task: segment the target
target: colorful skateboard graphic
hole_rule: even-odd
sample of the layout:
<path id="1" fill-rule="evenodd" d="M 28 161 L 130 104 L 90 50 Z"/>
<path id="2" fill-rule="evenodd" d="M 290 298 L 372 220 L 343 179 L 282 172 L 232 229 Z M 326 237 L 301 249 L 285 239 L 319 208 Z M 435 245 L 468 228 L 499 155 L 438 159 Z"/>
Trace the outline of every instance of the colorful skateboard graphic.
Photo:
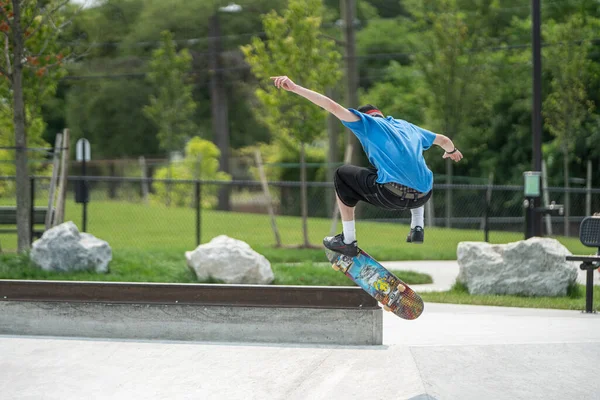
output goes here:
<path id="1" fill-rule="evenodd" d="M 424 303 L 420 296 L 416 293 L 406 284 L 390 272 L 365 252 L 361 249 L 356 257 L 350 257 L 330 250 L 326 250 L 327 259 L 332 263 L 332 268 L 342 272 L 364 290 L 383 305 L 384 309 L 392 312 L 401 318 L 410 320 L 418 318 L 424 310 Z"/>

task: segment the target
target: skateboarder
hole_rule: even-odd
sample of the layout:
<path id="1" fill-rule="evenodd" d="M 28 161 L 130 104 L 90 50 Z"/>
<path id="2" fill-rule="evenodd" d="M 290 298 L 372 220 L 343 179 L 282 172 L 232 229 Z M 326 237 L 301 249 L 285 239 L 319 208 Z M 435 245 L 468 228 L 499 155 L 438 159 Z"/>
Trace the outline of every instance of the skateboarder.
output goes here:
<path id="1" fill-rule="evenodd" d="M 361 143 L 370 163 L 376 168 L 365 168 L 349 165 L 345 165 L 337 169 L 334 178 L 337 200 L 342 220 L 343 232 L 335 236 L 326 237 L 323 242 L 326 248 L 352 257 L 358 254 L 355 228 L 354 211 L 357 202 L 361 200 L 387 210 L 411 210 L 411 228 L 406 242 L 422 243 L 424 239 L 424 205 L 432 195 L 433 175 L 427 166 L 422 153 L 434 144 L 443 148 L 445 152 L 442 158 L 449 158 L 457 162 L 464 157 L 448 137 L 428 131 L 406 121 L 384 116 L 382 112 L 373 105 L 365 105 L 356 110 L 343 107 L 328 97 L 298 85 L 286 76 L 271 77 L 276 87 L 298 94 L 331 113 L 353 132 Z"/>

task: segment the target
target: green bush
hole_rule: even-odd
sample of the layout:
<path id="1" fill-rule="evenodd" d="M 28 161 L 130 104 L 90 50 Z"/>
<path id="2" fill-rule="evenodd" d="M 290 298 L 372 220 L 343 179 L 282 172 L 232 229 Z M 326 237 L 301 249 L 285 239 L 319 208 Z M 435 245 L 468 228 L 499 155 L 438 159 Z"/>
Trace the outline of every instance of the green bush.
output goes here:
<path id="1" fill-rule="evenodd" d="M 183 160 L 158 169 L 153 178 L 161 180 L 170 178 L 176 180 L 210 180 L 231 181 L 231 176 L 224 172 L 218 171 L 219 165 L 220 150 L 210 141 L 195 137 L 188 142 L 185 149 L 185 156 Z M 151 200 L 158 203 L 182 207 L 192 207 L 195 203 L 194 194 L 194 185 L 190 183 L 181 183 L 155 182 L 154 187 L 154 193 Z M 202 188 L 202 208 L 211 208 L 216 206 L 218 185 L 204 184 Z"/>

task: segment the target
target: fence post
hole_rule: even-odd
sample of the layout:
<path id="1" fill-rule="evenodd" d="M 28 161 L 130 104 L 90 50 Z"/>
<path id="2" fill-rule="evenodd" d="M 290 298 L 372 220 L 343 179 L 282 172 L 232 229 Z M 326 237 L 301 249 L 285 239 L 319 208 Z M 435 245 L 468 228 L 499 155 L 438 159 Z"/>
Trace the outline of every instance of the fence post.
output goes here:
<path id="1" fill-rule="evenodd" d="M 446 211 L 446 228 L 451 228 L 452 224 L 451 222 L 452 218 L 452 201 L 453 203 L 452 194 L 452 167 L 451 160 L 448 158 L 446 161 L 447 170 L 446 181 L 446 205 L 445 203 Z"/>
<path id="2" fill-rule="evenodd" d="M 200 245 L 201 239 L 201 188 L 200 181 L 198 178 L 195 182 L 196 216 L 196 246 Z"/>
<path id="3" fill-rule="evenodd" d="M 486 199 L 485 206 L 484 226 L 484 230 L 485 234 L 484 233 L 485 242 L 489 242 L 489 213 L 491 205 L 492 193 L 493 187 L 494 173 L 492 172 L 489 176 L 485 199 Z"/>
<path id="4" fill-rule="evenodd" d="M 33 242 L 34 226 L 34 220 L 35 198 L 35 178 L 34 176 L 30 176 L 30 227 L 29 225 L 30 233 L 30 247 Z"/>
<path id="5" fill-rule="evenodd" d="M 549 197 L 548 184 L 547 173 L 547 169 L 546 164 L 544 160 L 542 160 L 542 185 L 544 204 L 545 207 L 548 207 L 550 203 Z M 550 214 L 545 215 L 546 234 L 550 236 L 552 235 L 552 218 Z"/>
<path id="6" fill-rule="evenodd" d="M 145 157 L 141 155 L 138 159 L 141 171 L 141 182 L 142 198 L 143 202 L 147 205 L 149 205 L 148 199 L 148 195 L 149 191 L 147 177 L 147 171 Z"/>
<path id="7" fill-rule="evenodd" d="M 586 216 L 590 216 L 591 214 L 591 204 L 592 174 L 592 161 L 588 160 L 587 164 L 586 189 Z"/>

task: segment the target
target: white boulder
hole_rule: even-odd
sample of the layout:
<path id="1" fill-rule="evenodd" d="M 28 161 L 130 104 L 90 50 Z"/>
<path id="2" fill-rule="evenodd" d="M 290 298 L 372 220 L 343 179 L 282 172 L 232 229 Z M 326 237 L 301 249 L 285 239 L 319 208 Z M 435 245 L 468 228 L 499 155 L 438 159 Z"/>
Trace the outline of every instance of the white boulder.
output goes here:
<path id="1" fill-rule="evenodd" d="M 568 249 L 555 239 L 534 237 L 530 239 L 502 245 L 493 245 L 483 242 L 460 242 L 457 249 L 459 269 L 458 281 L 465 284 L 470 294 L 491 294 L 537 296 L 566 296 L 568 287 L 577 280 L 577 263 L 565 261 L 565 257 L 572 254 Z"/>
<path id="2" fill-rule="evenodd" d="M 64 272 L 90 270 L 99 273 L 105 273 L 109 270 L 108 265 L 112 258 L 112 250 L 107 242 L 99 239 L 88 233 L 80 233 L 74 222 L 68 221 L 44 232 L 41 238 L 34 242 L 30 254 L 30 259 L 43 270 Z"/>
<path id="3" fill-rule="evenodd" d="M 199 280 L 216 279 L 228 284 L 269 284 L 275 279 L 269 261 L 262 255 L 256 252 L 245 242 L 231 238 L 225 235 L 214 237 L 209 243 L 200 245 L 194 250 L 185 253 L 188 266 L 193 270 Z"/>

